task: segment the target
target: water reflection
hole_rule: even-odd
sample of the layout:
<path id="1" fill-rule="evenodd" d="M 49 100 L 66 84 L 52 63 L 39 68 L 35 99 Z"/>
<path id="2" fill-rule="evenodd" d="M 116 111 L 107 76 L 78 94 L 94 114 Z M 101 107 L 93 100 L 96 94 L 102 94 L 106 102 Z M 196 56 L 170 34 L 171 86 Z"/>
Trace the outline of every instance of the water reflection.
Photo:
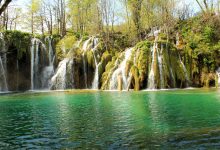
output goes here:
<path id="1" fill-rule="evenodd" d="M 184 92 L 178 92 L 104 92 L 82 93 L 68 93 L 62 92 L 56 93 L 8 96 L 4 96 L 4 100 L 0 100 L 0 147 L 7 149 L 67 149 L 72 148 L 89 149 L 93 148 L 98 149 L 118 149 L 122 148 L 129 149 L 139 149 L 143 148 L 158 149 L 183 147 L 190 148 L 200 145 L 203 141 L 209 147 L 215 145 L 219 146 L 220 128 L 219 130 L 220 120 L 220 109 L 219 96 L 218 92 Z"/>

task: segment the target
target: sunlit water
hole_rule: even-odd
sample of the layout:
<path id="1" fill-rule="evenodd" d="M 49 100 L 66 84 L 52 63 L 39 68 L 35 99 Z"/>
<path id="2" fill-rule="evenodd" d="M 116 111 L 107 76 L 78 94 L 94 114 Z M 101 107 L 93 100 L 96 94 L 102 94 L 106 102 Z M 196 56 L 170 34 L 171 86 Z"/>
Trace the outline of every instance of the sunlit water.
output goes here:
<path id="1" fill-rule="evenodd" d="M 140 149 L 144 148 L 155 149 L 186 149 L 220 148 L 220 90 L 178 90 L 176 91 L 159 91 L 149 92 L 145 91 L 139 92 L 109 92 L 83 91 L 38 93 L 8 94 L 0 96 L 0 149 L 70 149 L 74 148 L 103 149 Z"/>

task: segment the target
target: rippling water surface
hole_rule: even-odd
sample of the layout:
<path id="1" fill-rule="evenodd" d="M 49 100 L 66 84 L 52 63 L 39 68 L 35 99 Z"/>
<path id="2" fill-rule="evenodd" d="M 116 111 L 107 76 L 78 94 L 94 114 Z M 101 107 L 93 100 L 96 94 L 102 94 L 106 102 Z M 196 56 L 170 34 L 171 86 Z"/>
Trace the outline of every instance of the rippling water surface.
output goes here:
<path id="1" fill-rule="evenodd" d="M 160 149 L 187 149 L 220 148 L 220 90 L 178 90 L 180 91 L 136 92 L 99 92 L 83 91 L 36 93 L 8 94 L 0 96 L 0 149 L 70 149 L 74 148 L 117 149 L 139 149 L 143 148 Z"/>

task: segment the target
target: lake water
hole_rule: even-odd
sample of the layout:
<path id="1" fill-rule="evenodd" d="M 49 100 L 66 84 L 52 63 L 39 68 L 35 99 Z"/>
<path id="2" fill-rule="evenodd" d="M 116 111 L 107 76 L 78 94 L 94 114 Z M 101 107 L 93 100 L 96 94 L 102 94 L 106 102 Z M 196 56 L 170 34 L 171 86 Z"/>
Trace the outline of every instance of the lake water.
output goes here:
<path id="1" fill-rule="evenodd" d="M 47 92 L 41 93 L 35 92 L 0 95 L 0 149 L 70 149 L 74 148 L 89 149 L 140 149 L 144 148 L 155 149 L 187 149 L 220 148 L 220 89 L 216 89 L 207 90 L 202 89 L 198 90 L 187 90 L 159 91 L 149 92 L 145 91 L 137 92 L 114 92 L 80 91 L 52 92 Z"/>

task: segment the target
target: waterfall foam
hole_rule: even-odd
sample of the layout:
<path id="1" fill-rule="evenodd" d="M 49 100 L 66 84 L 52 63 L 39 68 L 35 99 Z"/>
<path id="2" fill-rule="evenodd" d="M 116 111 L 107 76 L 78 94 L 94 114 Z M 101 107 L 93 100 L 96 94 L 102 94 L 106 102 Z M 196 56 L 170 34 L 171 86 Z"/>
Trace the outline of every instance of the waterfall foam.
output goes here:
<path id="1" fill-rule="evenodd" d="M 95 69 L 94 76 L 91 87 L 93 89 L 98 89 L 99 87 L 99 66 L 102 64 L 99 62 L 100 56 L 98 55 L 97 48 L 99 41 L 97 37 L 91 36 L 90 38 L 83 42 L 82 43 L 82 38 L 80 41 L 76 42 L 75 46 L 81 48 L 78 46 L 82 45 L 81 49 L 82 54 L 81 55 L 82 60 L 83 70 L 84 85 L 80 84 L 74 85 L 74 74 L 73 74 L 75 67 L 74 69 L 73 63 L 74 57 L 63 58 L 65 59 L 59 63 L 57 70 L 54 76 L 52 77 L 51 82 L 51 89 L 62 89 L 73 88 L 79 86 L 84 86 L 84 88 L 88 88 L 88 79 L 87 70 L 88 72 L 87 63 L 87 52 L 90 51 L 92 52 L 94 61 L 95 63 Z M 72 75 L 69 74 L 73 73 L 72 74 Z M 69 77 L 72 76 L 71 78 Z"/>
<path id="2" fill-rule="evenodd" d="M 8 87 L 7 83 L 5 70 L 3 64 L 3 63 L 0 55 L 0 91 L 5 91 L 3 92 L 8 91 Z"/>
<path id="3" fill-rule="evenodd" d="M 31 90 L 40 89 L 44 89 L 49 87 L 49 81 L 54 72 L 53 64 L 54 58 L 54 53 L 52 47 L 52 42 L 50 37 L 48 37 L 44 40 L 46 41 L 47 39 L 49 46 L 48 44 L 49 48 L 47 52 L 46 50 L 47 50 L 46 46 L 43 42 L 36 38 L 32 38 L 31 43 L 31 49 L 30 47 L 31 55 Z"/>
<path id="4" fill-rule="evenodd" d="M 99 87 L 99 67 L 101 64 L 102 63 L 98 62 L 97 56 L 98 56 L 100 55 L 96 55 L 96 52 L 98 44 L 98 38 L 94 38 L 93 40 L 92 47 L 93 55 L 95 62 L 95 72 L 93 81 L 92 85 L 92 89 L 98 89 Z"/>
<path id="5" fill-rule="evenodd" d="M 216 72 L 216 73 L 218 77 L 218 86 L 220 86 L 220 67 L 219 67 Z"/>
<path id="6" fill-rule="evenodd" d="M 179 53 L 179 58 L 182 68 L 183 69 L 186 82 L 186 87 L 190 86 L 188 85 L 189 79 L 186 68 L 184 64 L 181 59 L 180 55 Z"/>
<path id="7" fill-rule="evenodd" d="M 82 56 L 83 60 L 83 70 L 84 74 L 83 72 L 84 76 L 85 88 L 87 89 L 88 88 L 87 77 L 87 67 L 85 54 L 88 48 L 89 42 L 91 41 L 93 37 L 90 37 L 89 39 L 85 41 L 82 48 L 83 52 Z"/>
<path id="8" fill-rule="evenodd" d="M 163 68 L 163 54 L 162 56 L 163 50 L 163 46 L 161 43 L 161 49 L 159 53 L 157 50 L 158 62 L 159 66 L 160 80 L 160 87 L 161 89 L 165 88 L 164 83 Z"/>
<path id="9" fill-rule="evenodd" d="M 158 42 L 157 44 L 158 37 L 156 37 L 154 43 L 153 47 L 151 49 L 152 56 L 152 60 L 150 72 L 148 78 L 148 89 L 153 89 L 157 88 L 155 86 L 155 73 L 154 68 L 156 61 L 156 57 L 155 57 L 158 47 Z"/>
<path id="10" fill-rule="evenodd" d="M 73 60 L 70 58 L 66 58 L 60 62 L 58 66 L 58 68 L 54 76 L 52 77 L 51 82 L 51 89 L 56 89 L 63 90 L 69 88 L 74 88 L 74 84 L 73 71 L 74 71 L 73 66 Z"/>
<path id="11" fill-rule="evenodd" d="M 128 87 L 129 77 L 127 77 L 126 72 L 126 66 L 127 62 L 130 58 L 132 53 L 133 48 L 131 48 L 127 49 L 124 53 L 124 57 L 123 61 L 119 64 L 118 68 L 114 71 L 111 77 L 110 84 L 110 85 L 109 89 L 112 90 L 116 90 L 118 85 L 118 81 L 117 79 L 120 74 L 122 77 L 123 88 L 124 90 L 128 89 Z"/>
<path id="12" fill-rule="evenodd" d="M 48 45 L 49 49 L 48 47 L 49 53 L 48 51 L 49 55 L 48 53 L 49 57 L 49 66 L 52 66 L 54 62 L 54 57 L 55 57 L 53 48 L 52 43 L 52 38 L 53 37 L 49 36 L 45 38 L 45 42 L 48 42 Z"/>
<path id="13" fill-rule="evenodd" d="M 2 55 L 4 56 L 0 56 L 0 91 L 6 92 L 7 90 L 8 92 L 7 74 L 7 56 L 5 43 L 4 36 L 1 32 L 0 35 L 0 40 L 2 48 L 1 46 L 0 48 L 0 52 L 4 53 Z"/>

